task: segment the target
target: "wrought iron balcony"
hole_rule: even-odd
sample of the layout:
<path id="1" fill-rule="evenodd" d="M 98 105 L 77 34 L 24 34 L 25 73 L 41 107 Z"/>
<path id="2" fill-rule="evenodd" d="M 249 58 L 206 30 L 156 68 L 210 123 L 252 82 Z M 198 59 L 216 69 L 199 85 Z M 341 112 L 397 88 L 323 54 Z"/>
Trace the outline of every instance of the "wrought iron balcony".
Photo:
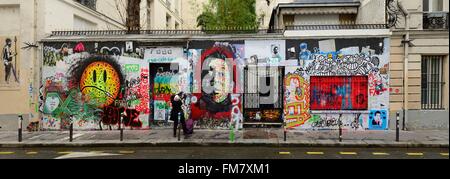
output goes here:
<path id="1" fill-rule="evenodd" d="M 93 10 L 96 10 L 96 1 L 98 0 L 74 0 L 77 2 Z"/>
<path id="2" fill-rule="evenodd" d="M 347 25 L 298 25 L 286 26 L 286 30 L 345 30 L 364 29 L 385 29 L 387 28 L 386 24 L 349 24 Z"/>
<path id="3" fill-rule="evenodd" d="M 427 12 L 423 14 L 423 29 L 427 29 L 432 30 L 430 29 L 443 30 L 448 30 L 449 26 L 449 13 L 447 12 Z"/>

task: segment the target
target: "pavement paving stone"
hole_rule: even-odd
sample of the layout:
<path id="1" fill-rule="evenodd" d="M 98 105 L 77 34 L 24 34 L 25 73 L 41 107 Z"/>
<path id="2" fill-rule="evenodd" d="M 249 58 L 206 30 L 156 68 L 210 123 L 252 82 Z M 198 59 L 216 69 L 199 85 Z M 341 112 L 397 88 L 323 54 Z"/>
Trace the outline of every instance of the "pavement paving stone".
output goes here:
<path id="1" fill-rule="evenodd" d="M 24 132 L 23 143 L 17 143 L 17 132 L 0 132 L 0 147 L 22 146 L 25 145 L 29 146 L 38 145 L 42 146 L 87 145 L 93 144 L 106 145 L 133 145 L 141 144 L 158 145 L 162 144 L 191 145 L 221 145 L 232 144 L 237 145 L 241 144 L 248 145 L 291 145 L 314 146 L 353 146 L 386 147 L 392 146 L 405 147 L 444 147 L 448 148 L 449 142 L 449 130 L 415 131 L 401 131 L 400 136 L 401 142 L 395 142 L 395 131 L 343 131 L 343 141 L 339 143 L 338 136 L 338 131 L 288 131 L 287 136 L 287 142 L 284 141 L 284 131 L 280 129 L 247 129 L 236 131 L 234 143 L 230 141 L 230 131 L 226 130 L 196 130 L 193 135 L 186 138 L 182 136 L 180 141 L 172 136 L 174 132 L 170 129 L 153 129 L 151 130 L 124 130 L 124 142 L 119 141 L 120 132 L 116 130 L 114 131 L 74 131 L 74 142 L 70 143 L 68 131 L 52 131 Z"/>

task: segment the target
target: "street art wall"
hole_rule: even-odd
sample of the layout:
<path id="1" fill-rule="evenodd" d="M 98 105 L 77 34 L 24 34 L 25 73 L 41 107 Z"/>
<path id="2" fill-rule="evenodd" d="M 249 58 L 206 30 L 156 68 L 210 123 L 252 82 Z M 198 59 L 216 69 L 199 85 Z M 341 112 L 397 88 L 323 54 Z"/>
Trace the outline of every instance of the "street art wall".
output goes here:
<path id="1" fill-rule="evenodd" d="M 339 120 L 345 129 L 362 130 L 383 130 L 388 127 L 389 95 L 389 39 L 379 38 L 364 39 L 284 40 L 198 41 L 189 41 L 188 48 L 180 46 L 152 46 L 140 44 L 136 42 L 89 42 L 45 43 L 43 49 L 43 67 L 39 109 L 41 113 L 41 128 L 49 130 L 66 129 L 73 120 L 75 129 L 86 130 L 107 130 L 118 129 L 121 118 L 126 129 L 145 129 L 170 126 L 171 96 L 182 92 L 186 95 L 183 106 L 185 118 L 192 121 L 196 128 L 211 129 L 241 129 L 244 123 L 262 123 L 281 124 L 285 122 L 287 128 L 303 130 L 331 130 L 338 129 Z"/>
<path id="2" fill-rule="evenodd" d="M 130 129 L 149 129 L 149 117 L 150 113 L 149 106 L 148 64 L 143 59 L 143 50 L 135 47 L 134 42 L 124 42 L 78 43 L 70 42 L 68 43 L 46 43 L 43 50 L 43 57 L 42 84 L 40 88 L 40 100 L 39 109 L 42 114 L 41 121 L 41 127 L 45 130 L 54 130 L 67 129 L 72 121 L 75 129 L 82 130 L 109 130 L 118 128 L 121 120 L 124 127 Z"/>
<path id="3" fill-rule="evenodd" d="M 284 109 L 285 121 L 288 128 L 323 130 L 338 129 L 340 120 L 344 129 L 365 130 L 382 130 L 387 129 L 388 119 L 387 112 L 389 108 L 389 39 L 342 39 L 320 40 L 287 40 L 287 47 L 288 60 L 297 61 L 297 66 L 286 67 L 285 84 Z"/>
<path id="4" fill-rule="evenodd" d="M 238 70 L 243 68 L 245 63 L 245 59 L 244 41 L 225 42 L 203 41 L 193 41 L 188 52 L 188 59 L 193 68 L 193 89 L 191 111 L 191 116 L 195 121 L 196 126 L 202 128 L 215 128 L 228 129 L 232 124 L 239 125 L 243 122 L 240 91 L 242 91 L 242 71 Z"/>
<path id="5" fill-rule="evenodd" d="M 150 69 L 150 89 L 151 101 L 150 105 L 152 109 L 152 118 L 153 124 L 167 123 L 169 119 L 171 108 L 170 100 L 172 95 L 182 92 L 189 96 L 185 99 L 183 107 L 185 114 L 185 119 L 190 119 L 190 100 L 191 88 L 190 90 L 192 71 L 191 64 L 187 61 L 186 56 L 182 47 L 154 47 L 146 50 L 144 59 L 149 63 Z"/>

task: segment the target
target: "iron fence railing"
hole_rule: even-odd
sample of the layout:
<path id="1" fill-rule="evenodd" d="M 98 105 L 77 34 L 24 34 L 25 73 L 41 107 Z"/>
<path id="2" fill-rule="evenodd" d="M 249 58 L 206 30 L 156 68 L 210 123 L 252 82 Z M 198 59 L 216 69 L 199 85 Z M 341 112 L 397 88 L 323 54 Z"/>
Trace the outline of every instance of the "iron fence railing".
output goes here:
<path id="1" fill-rule="evenodd" d="M 51 36 L 106 36 L 123 35 L 127 35 L 131 34 L 156 36 L 167 35 L 209 35 L 232 34 L 255 34 L 259 35 L 266 34 L 283 34 L 287 30 L 337 30 L 360 29 L 387 29 L 387 24 L 350 24 L 348 25 L 298 25 L 286 26 L 286 29 L 279 29 L 271 28 L 267 29 L 245 28 L 236 28 L 218 29 L 196 30 L 91 30 L 69 31 L 53 31 Z"/>
<path id="2" fill-rule="evenodd" d="M 77 2 L 93 10 L 96 10 L 97 0 L 74 0 Z"/>
<path id="3" fill-rule="evenodd" d="M 286 26 L 286 30 L 340 30 L 359 29 L 387 29 L 387 25 L 385 24 L 347 24 L 345 25 L 296 25 Z"/>
<path id="4" fill-rule="evenodd" d="M 233 28 L 235 29 L 230 29 L 220 30 L 222 29 L 214 30 L 129 30 L 131 31 L 123 30 L 92 30 L 70 31 L 53 31 L 51 36 L 104 36 L 125 35 L 133 34 L 136 35 L 157 35 L 155 36 L 162 35 L 203 35 L 226 34 L 283 34 L 285 30 L 281 29 L 245 29 Z"/>
<path id="5" fill-rule="evenodd" d="M 421 105 L 422 109 L 427 110 L 439 110 L 444 109 L 444 102 L 443 104 L 445 85 L 443 72 L 444 72 L 443 60 L 443 56 L 422 56 L 422 67 L 421 72 L 422 70 L 421 89 Z"/>
<path id="6" fill-rule="evenodd" d="M 446 30 L 444 29 L 448 30 L 449 28 L 449 12 L 425 12 L 423 15 L 423 29 L 427 29 Z"/>

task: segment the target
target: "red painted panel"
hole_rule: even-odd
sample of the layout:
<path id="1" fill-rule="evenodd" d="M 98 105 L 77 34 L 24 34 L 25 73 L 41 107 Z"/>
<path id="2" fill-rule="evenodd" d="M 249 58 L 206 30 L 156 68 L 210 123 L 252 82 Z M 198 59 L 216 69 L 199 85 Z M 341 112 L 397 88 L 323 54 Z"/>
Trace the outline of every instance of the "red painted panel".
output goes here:
<path id="1" fill-rule="evenodd" d="M 335 76 L 331 77 L 327 76 L 315 76 L 310 78 L 311 94 L 311 110 L 364 110 L 368 109 L 368 76 Z"/>

